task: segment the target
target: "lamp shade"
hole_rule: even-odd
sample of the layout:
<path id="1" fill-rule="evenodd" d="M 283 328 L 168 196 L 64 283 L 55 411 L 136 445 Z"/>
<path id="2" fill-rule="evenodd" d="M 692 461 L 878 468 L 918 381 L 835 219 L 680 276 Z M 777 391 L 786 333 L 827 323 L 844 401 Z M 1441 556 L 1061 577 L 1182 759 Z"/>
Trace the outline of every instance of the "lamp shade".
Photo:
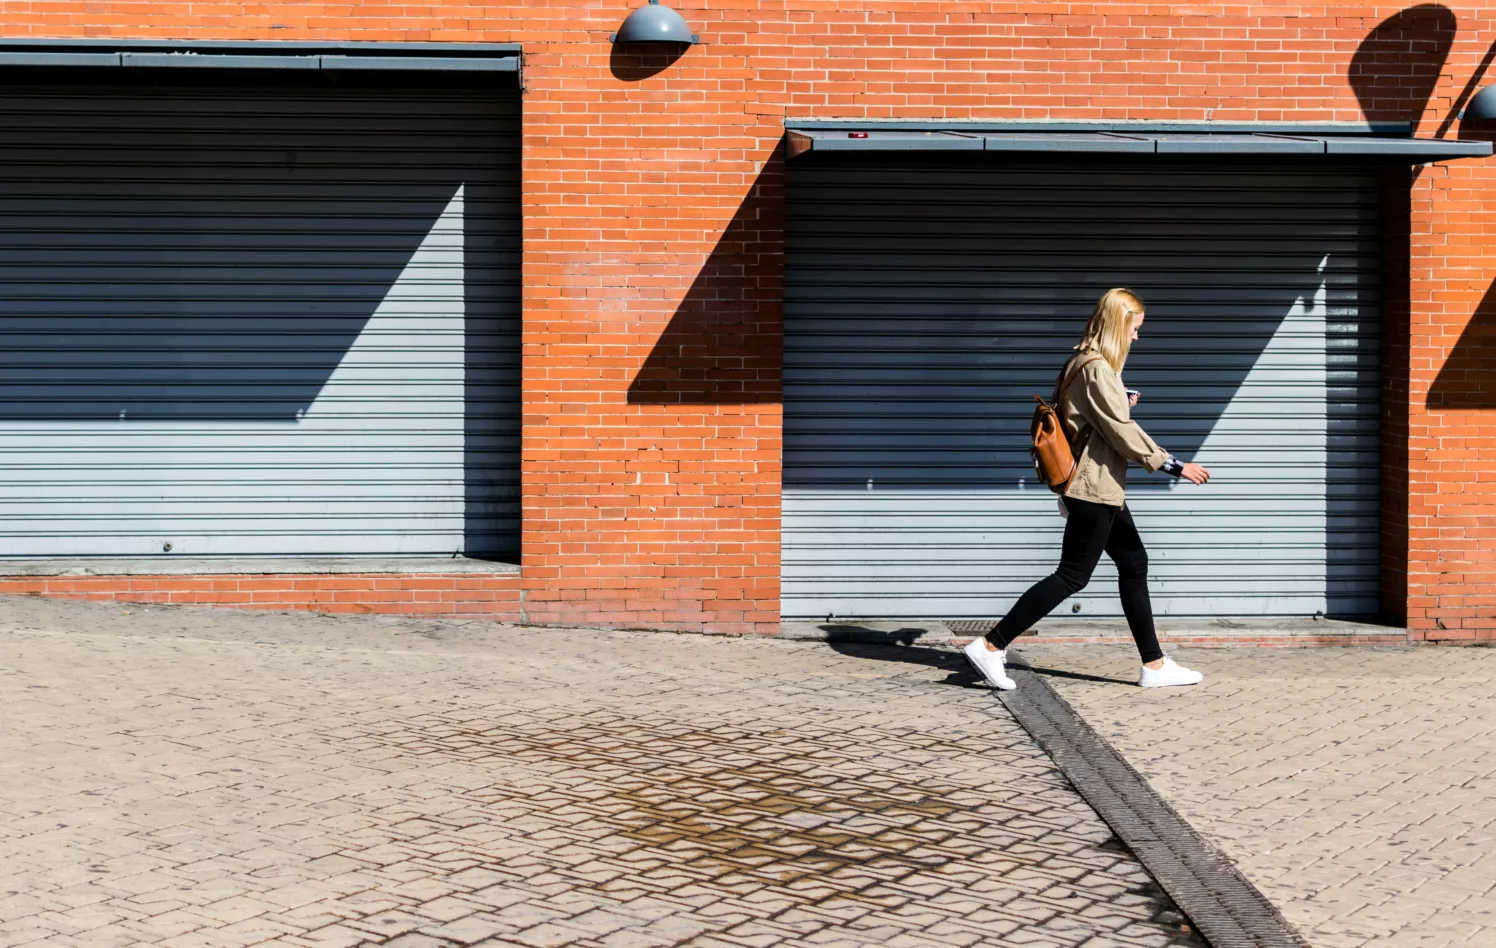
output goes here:
<path id="1" fill-rule="evenodd" d="M 1465 120 L 1481 122 L 1489 122 L 1496 121 L 1496 85 L 1484 87 L 1472 97 L 1462 112 L 1461 117 Z"/>
<path id="2" fill-rule="evenodd" d="M 628 15 L 617 32 L 612 37 L 613 43 L 650 43 L 695 45 L 700 42 L 699 37 L 692 32 L 682 16 L 671 8 L 660 4 L 658 0 L 649 0 L 648 5 L 636 9 Z"/>

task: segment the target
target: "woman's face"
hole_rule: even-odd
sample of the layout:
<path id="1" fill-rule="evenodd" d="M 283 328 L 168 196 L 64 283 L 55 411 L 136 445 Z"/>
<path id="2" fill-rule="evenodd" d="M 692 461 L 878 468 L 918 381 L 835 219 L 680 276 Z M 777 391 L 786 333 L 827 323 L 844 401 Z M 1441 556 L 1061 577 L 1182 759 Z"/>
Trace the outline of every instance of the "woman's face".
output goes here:
<path id="1" fill-rule="evenodd" d="M 1130 331 L 1130 342 L 1137 342 L 1140 329 L 1145 317 L 1145 312 L 1137 312 L 1132 314 L 1133 318 Z"/>

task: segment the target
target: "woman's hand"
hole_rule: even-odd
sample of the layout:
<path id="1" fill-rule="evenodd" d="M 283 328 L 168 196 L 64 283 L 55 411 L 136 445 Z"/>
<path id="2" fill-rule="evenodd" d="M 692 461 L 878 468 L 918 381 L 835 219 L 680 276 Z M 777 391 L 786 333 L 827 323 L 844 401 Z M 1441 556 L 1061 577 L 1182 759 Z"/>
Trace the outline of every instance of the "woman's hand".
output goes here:
<path id="1" fill-rule="evenodd" d="M 1140 394 L 1136 393 L 1132 393 L 1128 395 L 1129 407 L 1136 407 L 1140 398 Z"/>
<path id="2" fill-rule="evenodd" d="M 1201 485 L 1207 483 L 1210 478 L 1210 473 L 1206 468 L 1198 464 L 1190 463 L 1184 463 L 1180 476 L 1194 484 Z"/>

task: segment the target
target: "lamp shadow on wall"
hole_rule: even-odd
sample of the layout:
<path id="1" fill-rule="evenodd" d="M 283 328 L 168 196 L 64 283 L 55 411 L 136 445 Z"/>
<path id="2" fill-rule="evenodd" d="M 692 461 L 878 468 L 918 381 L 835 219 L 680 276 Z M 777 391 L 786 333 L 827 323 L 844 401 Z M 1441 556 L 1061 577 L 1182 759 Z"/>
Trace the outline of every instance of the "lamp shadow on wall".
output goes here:
<path id="1" fill-rule="evenodd" d="M 1431 409 L 1443 411 L 1469 409 L 1485 410 L 1496 409 L 1496 282 L 1492 283 L 1479 302 L 1471 319 L 1438 374 L 1428 393 L 1427 406 Z"/>
<path id="2" fill-rule="evenodd" d="M 638 82 L 659 75 L 675 64 L 691 47 L 685 44 L 653 43 L 613 43 L 610 54 L 610 70 L 615 79 L 626 82 Z"/>
<path id="3" fill-rule="evenodd" d="M 1351 63 L 1349 79 L 1368 122 L 1418 122 L 1424 117 L 1457 31 L 1457 18 L 1451 10 L 1439 4 L 1421 4 L 1400 11 L 1377 25 L 1361 44 Z M 1432 410 L 1496 409 L 1496 283 L 1491 284 L 1428 392 L 1427 405 Z M 1433 137 L 1444 139 L 1496 59 L 1496 44 L 1491 45 L 1442 118 Z M 1467 140 L 1496 141 L 1496 124 L 1462 121 L 1458 137 Z"/>
<path id="4" fill-rule="evenodd" d="M 1444 411 L 1468 409 L 1479 410 L 1496 409 L 1496 281 L 1484 293 L 1460 337 L 1446 359 L 1428 393 L 1426 404 L 1430 410 Z M 1476 91 L 1496 56 L 1496 43 L 1488 50 L 1446 119 L 1446 125 L 1453 122 L 1461 108 Z M 1463 140 L 1476 140 L 1496 143 L 1496 122 L 1466 118 L 1461 121 L 1458 137 Z"/>
<path id="5" fill-rule="evenodd" d="M 1421 4 L 1400 11 L 1377 25 L 1361 43 L 1352 59 L 1348 77 L 1366 120 L 1375 123 L 1398 122 L 1417 123 L 1423 116 L 1440 77 L 1457 31 L 1457 18 L 1451 10 L 1441 4 Z"/>
<path id="6" fill-rule="evenodd" d="M 720 237 L 627 391 L 630 404 L 670 404 L 723 405 L 778 403 L 782 400 L 783 254 L 784 167 L 782 146 L 767 159 L 750 190 Z"/>

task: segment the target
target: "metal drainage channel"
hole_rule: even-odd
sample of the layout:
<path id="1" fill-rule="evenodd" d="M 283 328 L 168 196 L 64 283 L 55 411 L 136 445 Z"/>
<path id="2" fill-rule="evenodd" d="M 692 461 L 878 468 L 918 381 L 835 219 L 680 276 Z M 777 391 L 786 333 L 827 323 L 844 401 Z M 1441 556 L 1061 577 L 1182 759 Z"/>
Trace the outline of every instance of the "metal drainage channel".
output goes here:
<path id="1" fill-rule="evenodd" d="M 1196 931 L 1214 948 L 1310 948 L 1307 942 L 1268 899 L 1238 871 L 1226 856 L 1197 833 L 1108 742 L 1101 738 L 1012 648 L 1008 653 L 1008 672 L 1018 685 L 1017 690 L 998 693 L 1003 704 L 1050 756 L 1080 794 L 1122 840 L 1189 919 Z"/>
<path id="2" fill-rule="evenodd" d="M 986 619 L 980 620 L 946 620 L 942 623 L 954 634 L 965 635 L 984 636 L 996 626 L 998 620 Z"/>

